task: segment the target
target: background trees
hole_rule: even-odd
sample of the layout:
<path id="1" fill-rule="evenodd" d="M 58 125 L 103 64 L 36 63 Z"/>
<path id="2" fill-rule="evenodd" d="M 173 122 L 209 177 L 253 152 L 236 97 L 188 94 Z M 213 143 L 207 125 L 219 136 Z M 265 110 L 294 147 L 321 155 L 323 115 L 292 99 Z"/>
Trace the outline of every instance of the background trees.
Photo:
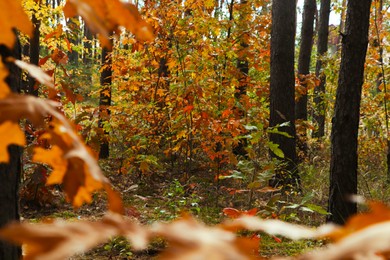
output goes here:
<path id="1" fill-rule="evenodd" d="M 358 138 L 358 131 L 361 94 L 364 77 L 364 67 L 368 41 L 368 35 L 371 0 L 364 1 L 348 1 L 345 33 L 342 36 L 342 53 L 335 107 L 335 114 L 332 120 L 332 133 L 331 137 L 332 145 L 332 152 L 330 178 L 329 211 L 331 214 L 328 219 L 333 222 L 340 224 L 345 223 L 346 219 L 357 211 L 356 202 L 351 202 L 349 196 L 357 193 L 357 178 L 358 158 L 357 154 Z"/>
<path id="2" fill-rule="evenodd" d="M 273 0 L 272 5 L 271 51 L 270 84 L 270 127 L 275 127 L 284 132 L 290 134 L 287 136 L 276 134 L 271 134 L 270 139 L 273 143 L 277 144 L 283 152 L 284 156 L 283 164 L 276 174 L 274 186 L 285 185 L 299 186 L 299 179 L 297 171 L 296 139 L 295 122 L 295 87 L 294 64 L 295 40 L 296 14 L 296 1 L 292 0 L 286 1 Z M 271 151 L 272 157 L 279 158 L 276 154 Z M 284 123 L 284 127 L 280 126 Z"/>

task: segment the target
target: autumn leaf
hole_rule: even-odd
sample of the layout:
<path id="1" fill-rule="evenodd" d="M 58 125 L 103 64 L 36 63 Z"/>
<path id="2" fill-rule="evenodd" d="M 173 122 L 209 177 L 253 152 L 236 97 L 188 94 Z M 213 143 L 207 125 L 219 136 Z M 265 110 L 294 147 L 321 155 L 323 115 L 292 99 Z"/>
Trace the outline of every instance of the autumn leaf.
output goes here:
<path id="1" fill-rule="evenodd" d="M 12 144 L 22 146 L 26 145 L 25 144 L 25 136 L 23 132 L 20 128 L 19 124 L 11 121 L 6 121 L 0 125 L 0 136 L 5 137 L 6 135 L 6 138 L 0 138 L 0 163 L 8 163 L 9 159 L 8 146 Z"/>
<path id="2" fill-rule="evenodd" d="M 32 122 L 35 127 L 41 127 L 46 128 L 46 133 L 41 138 L 48 139 L 52 145 L 51 149 L 46 150 L 35 146 L 35 150 L 34 161 L 45 163 L 53 167 L 53 173 L 48 179 L 48 184 L 62 184 L 68 200 L 76 207 L 80 207 L 85 202 L 91 202 L 91 193 L 100 189 L 105 189 L 109 197 L 109 201 L 115 204 L 110 209 L 116 210 L 117 213 L 123 213 L 123 208 L 121 198 L 114 192 L 112 192 L 108 179 L 102 173 L 98 164 L 91 151 L 85 146 L 73 127 L 57 109 L 58 103 L 48 100 L 44 100 L 31 96 L 24 96 L 11 94 L 5 98 L 0 99 L 0 123 L 7 121 L 17 124 L 20 119 L 26 118 Z M 46 119 L 49 114 L 52 118 L 49 128 Z"/>
<path id="3" fill-rule="evenodd" d="M 141 17 L 135 5 L 122 3 L 118 0 L 68 0 L 64 8 L 65 17 L 72 17 L 78 14 L 84 19 L 92 31 L 99 34 L 99 38 L 103 46 L 107 47 L 111 46 L 109 39 L 111 32 L 119 32 L 119 26 L 123 26 L 135 35 L 139 40 L 144 41 L 153 40 L 154 36 L 153 37 L 152 29 Z"/>
<path id="4" fill-rule="evenodd" d="M 32 34 L 32 25 L 28 17 L 24 11 L 21 4 L 21 0 L 11 0 L 13 1 L 5 0 L 0 0 L 0 18 L 1 22 L 0 31 L 0 44 L 4 44 L 10 49 L 12 49 L 14 45 L 16 37 L 14 30 L 14 27 L 18 29 L 22 32 L 31 36 Z"/>
<path id="5" fill-rule="evenodd" d="M 106 241 L 114 236 L 125 236 L 132 242 L 132 246 L 136 249 L 141 249 L 145 248 L 148 240 L 148 231 L 134 223 L 128 221 L 116 214 L 109 214 L 99 221 L 93 222 L 89 221 L 67 222 L 57 220 L 52 223 L 40 224 L 18 223 L 10 224 L 0 231 L 0 237 L 8 240 L 20 245 L 25 244 L 25 255 L 23 259 L 28 260 L 36 259 L 47 260 L 59 260 L 66 259 L 75 254 L 84 252 Z"/>
<path id="6" fill-rule="evenodd" d="M 383 203 L 370 201 L 368 204 L 370 211 L 365 213 L 357 214 L 348 219 L 344 226 L 336 230 L 335 232 L 331 233 L 327 236 L 335 241 L 338 241 L 353 233 L 365 228 L 371 225 L 376 224 L 381 222 L 390 221 L 390 209 L 385 205 Z"/>
<path id="7" fill-rule="evenodd" d="M 170 246 L 161 254 L 159 259 L 179 260 L 184 259 L 261 259 L 257 257 L 251 258 L 250 257 L 253 251 L 253 243 L 251 244 L 242 243 L 242 240 L 237 238 L 235 234 L 226 230 L 221 229 L 217 227 L 209 227 L 197 221 L 189 216 L 183 216 L 182 218 L 169 224 L 159 223 L 154 224 L 151 228 L 153 236 L 160 236 L 166 238 Z M 245 248 L 240 248 L 245 245 L 250 247 L 250 250 L 245 250 Z"/>
<path id="8" fill-rule="evenodd" d="M 27 71 L 28 73 L 29 71 L 30 76 L 36 79 L 41 83 L 45 85 L 53 88 L 54 86 L 54 82 L 52 78 L 52 77 L 47 74 L 39 67 L 35 65 L 27 63 L 23 61 L 15 59 L 13 59 L 13 61 L 18 67 Z"/>

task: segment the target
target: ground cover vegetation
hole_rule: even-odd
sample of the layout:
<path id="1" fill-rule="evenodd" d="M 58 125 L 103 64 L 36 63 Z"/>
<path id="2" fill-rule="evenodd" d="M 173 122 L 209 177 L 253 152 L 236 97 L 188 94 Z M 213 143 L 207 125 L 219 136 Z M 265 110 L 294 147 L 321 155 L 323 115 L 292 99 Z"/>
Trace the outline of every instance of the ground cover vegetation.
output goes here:
<path id="1" fill-rule="evenodd" d="M 384 0 L 336 1 L 294 0 L 163 1 L 75 0 L 0 0 L 0 170 L 0 259 L 129 259 L 388 259 L 389 239 L 390 152 L 387 85 L 389 69 L 389 2 Z M 330 10 L 340 18 L 340 23 L 333 25 L 329 23 Z"/>

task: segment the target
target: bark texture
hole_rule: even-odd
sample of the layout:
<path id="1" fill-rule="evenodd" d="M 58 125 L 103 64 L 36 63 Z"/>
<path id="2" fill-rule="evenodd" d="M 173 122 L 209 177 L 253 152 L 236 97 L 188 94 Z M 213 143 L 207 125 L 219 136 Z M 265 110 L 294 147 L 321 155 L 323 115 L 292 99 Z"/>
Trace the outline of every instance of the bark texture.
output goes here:
<path id="1" fill-rule="evenodd" d="M 283 163 L 270 184 L 274 186 L 280 185 L 285 186 L 290 185 L 295 186 L 299 186 L 299 178 L 296 167 L 297 161 L 295 131 L 295 89 L 294 58 L 295 38 L 296 16 L 296 0 L 272 0 L 272 18 L 271 41 L 271 58 L 270 81 L 270 127 L 274 127 L 285 122 L 289 122 L 289 126 L 281 127 L 278 130 L 286 132 L 293 137 L 289 138 L 279 134 L 270 134 L 270 141 L 279 145 L 279 147 L 284 153 Z M 278 158 L 275 154 L 271 152 L 271 157 Z"/>
<path id="2" fill-rule="evenodd" d="M 345 33 L 342 40 L 342 53 L 335 107 L 335 112 L 332 123 L 331 145 L 332 143 L 330 180 L 329 209 L 330 215 L 327 220 L 340 224 L 345 223 L 346 219 L 357 212 L 356 203 L 348 201 L 348 196 L 352 195 L 357 193 L 357 176 L 358 158 L 357 154 L 359 117 L 361 93 L 364 76 L 364 66 L 368 42 L 368 32 L 371 0 L 360 0 L 358 1 L 348 1 Z"/>
<path id="3" fill-rule="evenodd" d="M 0 204 L 1 208 L 0 215 L 0 228 L 12 221 L 19 221 L 19 186 L 21 170 L 21 148 L 12 144 L 8 149 L 10 160 L 8 164 L 4 163 L 0 164 Z M 10 72 L 9 76 L 5 79 L 13 92 L 19 92 L 21 85 L 21 71 L 13 64 L 7 64 L 5 61 L 6 57 L 12 56 L 20 60 L 21 56 L 21 52 L 19 42 L 18 42 L 13 52 L 9 51 L 4 45 L 0 45 L 0 54 L 2 57 L 3 61 L 7 66 Z M 11 245 L 6 242 L 0 240 L 0 259 L 15 260 L 21 258 L 21 248 L 17 246 Z"/>
<path id="4" fill-rule="evenodd" d="M 304 4 L 303 19 L 302 21 L 301 38 L 298 63 L 298 76 L 300 80 L 301 91 L 298 94 L 298 98 L 294 108 L 296 109 L 295 114 L 296 120 L 306 121 L 308 116 L 307 109 L 307 83 L 306 79 L 310 73 L 311 52 L 312 52 L 314 28 L 314 19 L 316 8 L 316 0 L 305 0 Z M 297 132 L 297 141 L 299 152 L 299 158 L 305 158 L 307 154 L 307 145 L 306 141 L 307 137 L 307 130 L 303 123 Z"/>
<path id="5" fill-rule="evenodd" d="M 111 67 L 112 61 L 110 51 L 106 48 L 102 48 L 102 64 L 103 68 L 101 73 L 100 82 L 102 88 L 100 92 L 99 108 L 100 108 L 99 128 L 103 128 L 104 124 L 109 121 L 109 113 L 110 115 L 109 107 L 111 104 L 111 93 L 112 71 Z M 109 157 L 109 133 L 103 130 L 103 137 L 100 146 L 99 159 L 104 159 Z"/>
<path id="6" fill-rule="evenodd" d="M 318 128 L 313 132 L 313 137 L 319 138 L 325 136 L 325 120 L 326 108 L 324 104 L 324 98 L 326 82 L 326 77 L 322 70 L 323 66 L 323 58 L 326 54 L 328 49 L 329 21 L 330 7 L 330 0 L 321 0 L 320 14 L 319 21 L 318 33 L 317 52 L 316 71 L 316 75 L 320 80 L 320 85 L 315 88 L 314 93 L 314 102 L 316 107 L 315 111 L 313 115 L 314 120 L 317 124 Z"/>

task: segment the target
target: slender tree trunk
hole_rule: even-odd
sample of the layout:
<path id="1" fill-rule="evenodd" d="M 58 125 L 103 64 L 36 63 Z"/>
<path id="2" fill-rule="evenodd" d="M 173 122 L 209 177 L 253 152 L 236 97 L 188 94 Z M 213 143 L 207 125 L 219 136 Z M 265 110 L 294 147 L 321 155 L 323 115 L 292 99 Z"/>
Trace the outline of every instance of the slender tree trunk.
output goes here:
<path id="1" fill-rule="evenodd" d="M 83 63 L 86 65 L 90 65 L 93 59 L 92 47 L 92 43 L 93 37 L 92 33 L 85 23 L 84 24 L 84 35 L 85 39 L 84 44 Z"/>
<path id="2" fill-rule="evenodd" d="M 301 33 L 301 39 L 299 55 L 298 66 L 298 75 L 300 82 L 300 91 L 297 93 L 298 97 L 297 101 L 295 105 L 295 119 L 302 121 L 307 121 L 307 82 L 306 78 L 309 76 L 310 70 L 311 55 L 313 43 L 314 25 L 314 20 L 316 8 L 316 0 L 305 0 L 304 4 L 303 19 Z M 307 137 L 307 130 L 303 123 L 297 132 L 297 142 L 299 153 L 299 158 L 304 159 L 307 155 L 307 145 L 306 141 Z"/>
<path id="3" fill-rule="evenodd" d="M 348 1 L 345 33 L 342 42 L 342 53 L 335 107 L 335 113 L 333 118 L 331 140 L 332 147 L 330 177 L 329 209 L 330 215 L 327 220 L 340 224 L 344 224 L 347 218 L 356 213 L 357 210 L 356 203 L 348 201 L 348 196 L 353 195 L 357 193 L 357 171 L 358 163 L 357 148 L 358 144 L 357 140 L 358 134 L 360 103 L 362 86 L 364 78 L 364 67 L 368 41 L 368 34 L 371 0 L 360 0 L 358 1 Z"/>
<path id="4" fill-rule="evenodd" d="M 71 43 L 74 45 L 78 45 L 79 43 L 79 28 L 75 20 L 77 21 L 80 18 L 76 17 L 74 18 L 70 18 L 67 22 L 67 27 L 72 31 L 68 34 L 70 43 Z M 78 61 L 79 55 L 77 51 L 73 49 L 73 50 L 68 53 L 70 63 L 74 66 L 78 66 Z"/>
<path id="5" fill-rule="evenodd" d="M 296 0 L 272 0 L 272 18 L 271 41 L 271 58 L 270 81 L 270 127 L 274 127 L 283 123 L 288 122 L 289 126 L 280 127 L 279 130 L 289 134 L 291 138 L 278 134 L 270 134 L 270 141 L 278 145 L 284 154 L 283 163 L 270 184 L 273 186 L 281 185 L 285 187 L 289 185 L 295 187 L 299 187 L 299 176 L 297 170 L 297 163 L 295 131 L 295 85 L 294 60 L 295 38 L 296 16 Z M 278 158 L 274 153 L 270 152 L 272 157 Z"/>
<path id="6" fill-rule="evenodd" d="M 249 5 L 247 0 L 241 0 L 240 5 L 242 6 L 239 8 L 240 12 L 240 18 L 238 25 L 239 35 L 241 35 L 240 44 L 240 48 L 238 52 L 237 66 L 238 72 L 238 76 L 239 86 L 236 88 L 235 97 L 237 103 L 240 103 L 242 98 L 246 96 L 247 90 L 246 92 L 247 87 L 249 68 L 249 64 L 247 54 L 249 45 L 248 41 L 249 35 L 249 29 L 247 25 L 247 18 L 249 14 L 250 10 Z M 245 149 L 246 145 L 246 139 L 240 139 L 237 145 L 232 149 L 236 155 L 244 156 L 248 155 Z M 246 113 L 243 109 L 239 107 L 235 107 L 235 111 L 237 119 L 243 119 Z"/>
<path id="7" fill-rule="evenodd" d="M 20 217 L 19 212 L 19 186 L 21 171 L 21 148 L 12 144 L 8 149 L 10 156 L 10 160 L 8 164 L 0 163 L 0 203 L 1 207 L 0 216 L 0 228 L 12 221 L 19 221 Z M 21 85 L 21 70 L 13 64 L 7 64 L 5 58 L 11 55 L 19 60 L 21 57 L 21 51 L 19 41 L 18 41 L 12 54 L 4 45 L 0 45 L 0 54 L 4 63 L 6 64 L 10 72 L 9 76 L 5 79 L 13 92 L 19 92 Z M 0 240 L 0 259 L 13 260 L 17 260 L 21 258 L 21 248 L 17 246 L 11 245 L 6 242 Z"/>
<path id="8" fill-rule="evenodd" d="M 313 117 L 315 122 L 317 123 L 318 127 L 313 133 L 313 137 L 319 138 L 325 136 L 325 120 L 326 108 L 324 102 L 324 98 L 326 81 L 326 77 L 323 71 L 323 58 L 326 54 L 328 49 L 329 21 L 330 7 L 330 0 L 321 0 L 321 4 L 318 33 L 317 52 L 316 71 L 316 75 L 320 80 L 320 85 L 315 88 L 314 93 L 314 101 L 316 108 Z"/>
<path id="9" fill-rule="evenodd" d="M 102 50 L 102 66 L 103 66 L 100 79 L 100 83 L 102 88 L 100 92 L 99 111 L 100 109 L 99 118 L 99 128 L 103 129 L 105 123 L 109 121 L 110 114 L 109 107 L 111 104 L 111 93 L 112 71 L 112 63 L 111 52 L 105 46 Z M 100 146 L 99 159 L 104 159 L 109 157 L 109 131 L 103 130 L 104 135 L 103 136 Z"/>
<path id="10" fill-rule="evenodd" d="M 32 16 L 32 22 L 34 27 L 33 32 L 33 36 L 30 40 L 30 53 L 29 51 L 30 59 L 30 63 L 36 65 L 38 65 L 39 61 L 40 45 L 39 39 L 40 41 L 40 24 L 41 22 L 36 17 L 34 13 Z M 28 86 L 28 92 L 29 94 L 37 97 L 39 92 L 37 87 L 36 86 L 36 81 L 33 77 L 29 77 Z"/>

